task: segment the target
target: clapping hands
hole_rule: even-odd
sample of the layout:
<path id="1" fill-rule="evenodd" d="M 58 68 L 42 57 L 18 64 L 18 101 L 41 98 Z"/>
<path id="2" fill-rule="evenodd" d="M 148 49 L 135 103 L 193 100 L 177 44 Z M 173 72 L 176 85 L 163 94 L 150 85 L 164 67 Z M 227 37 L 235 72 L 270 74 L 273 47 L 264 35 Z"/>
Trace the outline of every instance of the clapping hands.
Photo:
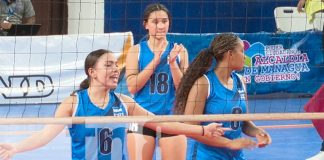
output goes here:
<path id="1" fill-rule="evenodd" d="M 169 64 L 174 63 L 176 59 L 179 54 L 186 51 L 185 47 L 181 44 L 179 44 L 175 43 L 173 48 L 172 49 L 168 58 L 168 60 Z"/>

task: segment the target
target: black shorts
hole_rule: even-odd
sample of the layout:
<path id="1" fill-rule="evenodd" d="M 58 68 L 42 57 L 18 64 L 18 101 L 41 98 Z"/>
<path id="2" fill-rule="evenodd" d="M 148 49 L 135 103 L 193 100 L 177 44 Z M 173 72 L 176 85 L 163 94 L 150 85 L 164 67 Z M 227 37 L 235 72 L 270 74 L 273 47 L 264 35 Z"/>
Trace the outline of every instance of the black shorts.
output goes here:
<path id="1" fill-rule="evenodd" d="M 158 132 L 156 132 L 156 131 L 146 127 L 141 126 L 143 125 L 138 125 L 138 128 L 134 129 L 128 129 L 127 133 L 136 133 L 144 135 L 149 136 L 156 138 L 160 138 L 167 137 L 177 136 L 178 135 L 174 135 Z"/>

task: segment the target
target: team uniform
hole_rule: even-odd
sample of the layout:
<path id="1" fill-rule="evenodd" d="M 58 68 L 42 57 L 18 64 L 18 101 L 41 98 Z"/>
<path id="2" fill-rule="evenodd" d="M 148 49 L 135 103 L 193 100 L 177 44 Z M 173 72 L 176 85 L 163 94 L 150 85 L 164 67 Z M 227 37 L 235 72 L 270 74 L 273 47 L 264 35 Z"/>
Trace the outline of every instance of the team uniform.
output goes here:
<path id="1" fill-rule="evenodd" d="M 175 97 L 175 89 L 171 73 L 170 68 L 168 64 L 168 57 L 174 45 L 174 44 L 169 42 L 166 50 L 162 53 L 160 63 L 155 69 L 154 73 L 151 76 L 149 80 L 142 89 L 137 92 L 134 96 L 134 98 L 138 104 L 140 104 L 144 108 L 156 115 L 168 115 L 172 113 L 172 108 Z M 151 62 L 154 57 L 154 54 L 149 47 L 147 41 L 144 41 L 139 44 L 139 54 L 138 61 L 139 73 Z M 176 62 L 179 62 L 179 57 Z"/>
<path id="2" fill-rule="evenodd" d="M 114 160 L 116 159 L 123 160 L 127 159 L 126 140 L 125 142 L 126 134 L 126 124 L 74 124 L 68 128 L 69 130 L 72 141 L 72 160 Z M 73 116 L 76 117 L 80 116 L 84 117 L 99 116 L 126 116 L 127 112 L 126 108 L 123 102 L 117 97 L 113 91 L 108 93 L 110 98 L 108 103 L 106 107 L 102 109 L 94 105 L 90 100 L 87 89 L 77 92 L 77 105 Z"/>
<path id="3" fill-rule="evenodd" d="M 173 81 L 171 72 L 170 67 L 168 64 L 168 57 L 170 54 L 170 52 L 174 46 L 174 43 L 169 42 L 164 52 L 162 53 L 160 62 L 155 69 L 154 72 L 146 83 L 144 87 L 137 92 L 134 96 L 135 101 L 144 108 L 149 111 L 157 115 L 168 115 L 172 114 L 173 105 L 175 98 L 175 87 Z M 147 41 L 142 41 L 139 45 L 138 64 L 139 72 L 145 69 L 146 66 L 151 62 L 154 57 L 154 53 L 152 51 L 149 47 Z M 135 129 L 131 129 L 132 127 L 129 129 L 134 132 L 142 133 L 145 135 L 150 135 L 155 137 L 155 131 L 144 127 L 144 129 L 139 126 L 139 130 Z M 180 63 L 180 57 L 178 56 L 176 60 L 179 65 Z M 162 133 L 162 137 L 169 136 Z"/>
<path id="4" fill-rule="evenodd" d="M 209 93 L 206 102 L 203 114 L 242 114 L 246 113 L 246 107 L 245 94 L 244 87 L 238 75 L 234 72 L 230 75 L 233 79 L 233 89 L 229 90 L 222 85 L 214 71 L 208 71 L 204 76 L 208 79 L 209 83 Z M 215 160 L 245 160 L 243 155 L 242 150 L 231 150 L 226 148 L 216 147 L 211 146 L 195 141 L 195 148 L 193 152 L 189 152 L 188 159 L 193 159 L 202 160 L 206 159 Z M 241 137 L 242 129 L 242 122 L 237 121 L 235 122 L 219 122 L 223 124 L 223 127 L 227 127 L 233 129 L 230 131 L 225 131 L 224 137 L 231 139 L 236 139 Z M 212 122 L 205 122 L 201 125 L 206 125 Z"/>

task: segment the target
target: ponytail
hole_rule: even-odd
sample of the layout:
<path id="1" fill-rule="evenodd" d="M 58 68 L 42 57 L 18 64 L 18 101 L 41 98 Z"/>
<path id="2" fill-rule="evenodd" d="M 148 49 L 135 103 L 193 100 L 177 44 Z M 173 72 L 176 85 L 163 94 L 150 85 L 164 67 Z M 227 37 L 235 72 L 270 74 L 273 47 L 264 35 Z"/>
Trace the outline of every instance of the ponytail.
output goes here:
<path id="1" fill-rule="evenodd" d="M 194 84 L 198 78 L 200 78 L 205 73 L 206 73 L 211 66 L 213 58 L 214 58 L 212 49 L 208 48 L 201 51 L 196 58 L 192 62 L 182 78 L 178 89 L 177 89 L 175 105 L 174 110 L 175 114 L 183 114 L 186 106 L 188 96 L 191 89 Z"/>
<path id="2" fill-rule="evenodd" d="M 74 90 L 70 95 L 71 96 L 75 96 L 75 93 L 82 90 L 89 88 L 90 82 L 88 78 L 85 79 L 80 83 L 79 88 L 78 90 Z"/>
<path id="3" fill-rule="evenodd" d="M 80 90 L 81 90 L 89 88 L 90 83 L 89 78 L 84 79 L 80 84 L 79 89 Z"/>

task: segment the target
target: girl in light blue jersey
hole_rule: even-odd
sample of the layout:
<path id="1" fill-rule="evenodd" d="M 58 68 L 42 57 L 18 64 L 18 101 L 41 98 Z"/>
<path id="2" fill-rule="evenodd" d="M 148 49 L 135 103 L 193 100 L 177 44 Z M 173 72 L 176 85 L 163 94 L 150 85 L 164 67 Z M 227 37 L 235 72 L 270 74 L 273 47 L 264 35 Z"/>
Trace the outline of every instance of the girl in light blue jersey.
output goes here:
<path id="1" fill-rule="evenodd" d="M 189 115 L 202 114 L 243 114 L 247 112 L 246 95 L 244 80 L 235 71 L 243 70 L 244 64 L 244 48 L 242 40 L 237 36 L 231 33 L 224 33 L 216 36 L 208 48 L 201 52 L 190 65 L 183 78 L 177 91 L 175 110 L 176 113 Z M 262 147 L 271 143 L 271 138 L 265 131 L 257 127 L 250 121 L 239 122 L 239 121 L 232 122 L 221 122 L 223 126 L 231 128 L 233 130 L 226 131 L 223 137 L 217 139 L 217 143 L 197 138 L 202 142 L 195 142 L 195 150 L 188 153 L 187 159 L 192 159 L 203 160 L 207 159 L 212 160 L 245 160 L 244 156 L 242 152 L 242 148 L 250 148 L 258 145 Z M 258 143 L 246 138 L 241 137 L 242 132 L 249 136 L 257 138 Z M 217 61 L 216 67 L 209 71 L 214 57 Z M 203 122 L 202 125 L 210 124 Z M 198 123 L 190 123 L 193 124 L 200 124 Z"/>
<path id="2" fill-rule="evenodd" d="M 144 19 L 143 23 L 144 27 L 148 32 L 147 40 L 143 41 L 129 49 L 128 55 L 126 61 L 126 70 L 127 84 L 129 92 L 134 95 L 135 101 L 147 110 L 157 115 L 168 115 L 172 114 L 175 96 L 175 91 L 179 84 L 183 74 L 188 65 L 188 56 L 187 51 L 182 44 L 178 44 L 168 41 L 166 35 L 168 32 L 171 21 L 171 16 L 168 10 L 164 5 L 158 3 L 156 4 L 152 4 L 147 6 L 144 12 Z M 138 127 L 131 127 L 128 137 L 129 152 L 131 159 L 151 160 L 156 146 L 155 142 L 158 136 L 159 144 L 161 151 L 161 155 L 163 159 L 184 159 L 186 152 L 186 140 L 184 136 L 178 136 L 165 134 L 154 131 L 146 127 Z"/>
<path id="3" fill-rule="evenodd" d="M 88 55 L 85 61 L 85 71 L 87 78 L 80 85 L 80 90 L 75 93 L 64 100 L 58 108 L 54 117 L 67 117 L 116 116 L 139 115 L 154 115 L 138 105 L 134 100 L 127 96 L 113 92 L 117 85 L 119 76 L 117 61 L 112 52 L 100 49 L 92 52 Z M 72 141 L 72 160 L 123 160 L 127 159 L 125 141 L 126 129 L 125 125 L 113 123 L 114 124 L 73 124 L 69 129 Z M 11 144 L 0 144 L 0 159 L 9 159 L 17 153 L 35 149 L 48 143 L 53 139 L 64 129 L 65 125 L 57 124 L 46 125 L 43 130 L 17 143 Z M 223 134 L 223 129 L 220 125 L 215 123 L 207 126 L 190 125 L 181 123 L 146 123 L 145 126 L 155 130 L 158 128 L 163 132 L 171 134 L 183 134 L 191 136 L 199 136 L 210 137 L 212 140 Z"/>

